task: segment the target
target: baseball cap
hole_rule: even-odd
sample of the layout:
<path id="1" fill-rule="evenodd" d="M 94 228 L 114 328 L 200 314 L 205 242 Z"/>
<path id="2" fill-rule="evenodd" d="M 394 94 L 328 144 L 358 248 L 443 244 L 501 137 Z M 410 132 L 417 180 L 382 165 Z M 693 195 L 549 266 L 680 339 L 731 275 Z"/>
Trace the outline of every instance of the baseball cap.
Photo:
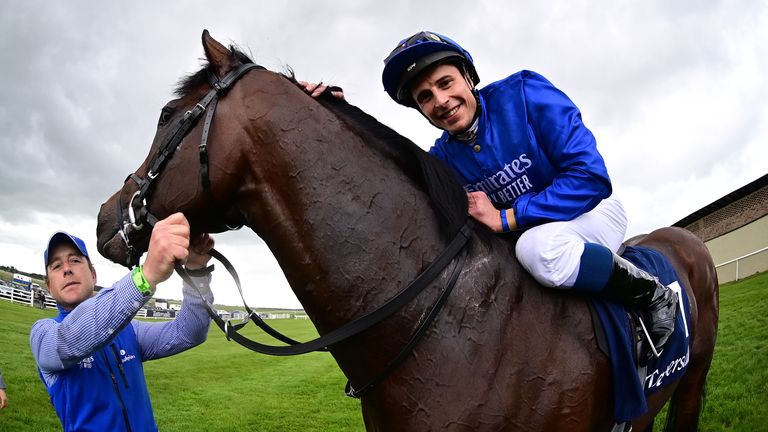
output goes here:
<path id="1" fill-rule="evenodd" d="M 85 257 L 90 259 L 84 242 L 83 240 L 77 237 L 62 231 L 54 233 L 48 242 L 47 248 L 44 252 L 44 264 L 46 269 L 49 262 L 48 258 L 49 254 L 53 247 L 58 245 L 63 242 L 67 241 L 73 244 Z"/>

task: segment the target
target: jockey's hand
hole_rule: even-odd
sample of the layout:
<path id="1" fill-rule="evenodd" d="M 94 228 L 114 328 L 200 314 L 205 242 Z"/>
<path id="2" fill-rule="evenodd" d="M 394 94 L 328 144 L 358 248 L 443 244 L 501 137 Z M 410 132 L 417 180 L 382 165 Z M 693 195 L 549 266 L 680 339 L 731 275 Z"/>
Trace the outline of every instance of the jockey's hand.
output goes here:
<path id="1" fill-rule="evenodd" d="M 500 211 L 496 209 L 484 192 L 468 192 L 467 196 L 469 205 L 468 212 L 473 218 L 482 223 L 497 233 L 503 232 Z M 510 230 L 517 228 L 513 209 L 506 209 L 507 215 L 507 219 Z"/>
<path id="2" fill-rule="evenodd" d="M 190 244 L 190 226 L 185 216 L 181 213 L 175 213 L 156 223 L 151 234 L 147 255 L 143 265 L 143 273 L 152 288 L 156 288 L 158 284 L 168 279 L 171 275 L 176 261 L 186 262 L 190 254 L 189 250 Z"/>
<path id="3" fill-rule="evenodd" d="M 209 234 L 205 233 L 195 236 L 192 240 L 190 244 L 188 257 L 185 266 L 189 270 L 203 269 L 211 258 L 210 252 L 214 245 L 214 240 Z"/>
<path id="4" fill-rule="evenodd" d="M 300 81 L 297 82 L 305 91 L 313 97 L 318 97 L 324 92 L 328 89 L 328 86 L 321 83 L 312 83 L 305 81 Z M 331 90 L 331 95 L 338 98 L 343 100 L 345 99 L 343 91 L 340 87 L 334 87 L 336 88 Z"/>

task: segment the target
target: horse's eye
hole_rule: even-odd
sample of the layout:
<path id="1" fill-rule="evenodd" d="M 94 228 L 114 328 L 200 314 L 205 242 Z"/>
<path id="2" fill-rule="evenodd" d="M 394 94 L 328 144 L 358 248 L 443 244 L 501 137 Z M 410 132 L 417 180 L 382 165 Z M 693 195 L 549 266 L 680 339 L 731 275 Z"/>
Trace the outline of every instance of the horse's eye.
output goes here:
<path id="1" fill-rule="evenodd" d="M 174 111 L 172 108 L 168 107 L 164 107 L 161 111 L 160 117 L 158 123 L 158 127 L 160 127 L 166 124 L 170 120 L 172 116 Z"/>

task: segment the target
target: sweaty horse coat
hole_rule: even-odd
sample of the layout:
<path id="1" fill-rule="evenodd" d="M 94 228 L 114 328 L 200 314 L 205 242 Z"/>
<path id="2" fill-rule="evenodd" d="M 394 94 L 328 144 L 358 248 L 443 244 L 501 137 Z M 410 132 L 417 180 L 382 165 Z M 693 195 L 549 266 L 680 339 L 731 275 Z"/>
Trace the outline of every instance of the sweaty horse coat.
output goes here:
<path id="1" fill-rule="evenodd" d="M 203 125 L 194 126 L 157 180 L 147 205 L 159 216 L 183 210 L 196 232 L 223 230 L 225 225 L 247 224 L 270 246 L 296 295 L 321 335 L 376 308 L 392 297 L 434 259 L 467 215 L 463 188 L 453 181 L 440 190 L 447 200 L 431 200 L 415 155 L 423 151 L 347 103 L 326 98 L 318 102 L 305 94 L 289 79 L 265 70 L 252 70 L 242 77 L 220 101 L 210 130 L 210 191 L 201 186 L 198 148 Z M 541 288 L 513 259 L 512 244 L 479 227 L 470 236 L 466 263 L 451 297 L 425 336 L 399 368 L 360 400 L 368 430 L 549 430 L 590 431 L 609 430 L 613 422 L 605 402 L 612 392 L 606 357 L 597 349 L 589 312 L 585 300 Z M 675 396 L 679 431 L 696 425 L 701 392 L 712 355 L 717 321 L 717 286 L 712 262 L 703 244 L 688 232 L 666 228 L 648 235 L 641 243 L 661 251 L 673 262 L 683 285 L 695 298 L 691 366 L 676 387 L 682 391 Z M 369 380 L 399 352 L 449 276 L 447 270 L 414 301 L 378 326 L 331 349 L 331 353 L 354 387 Z M 150 157 L 168 137 L 174 124 L 210 90 L 208 75 L 221 77 L 247 59 L 225 48 L 204 32 L 202 39 L 209 65 L 182 84 L 178 98 L 165 106 Z M 128 263 L 126 246 L 115 224 L 137 187 L 129 181 L 100 209 L 98 235 L 99 251 L 116 262 Z M 639 429 L 646 427 L 675 389 L 675 385 L 651 397 L 648 414 L 632 423 Z M 127 235 L 140 250 L 146 248 L 147 231 L 128 230 Z M 147 161 L 135 171 L 138 177 L 147 176 Z M 427 162 L 433 171 L 446 169 Z"/>

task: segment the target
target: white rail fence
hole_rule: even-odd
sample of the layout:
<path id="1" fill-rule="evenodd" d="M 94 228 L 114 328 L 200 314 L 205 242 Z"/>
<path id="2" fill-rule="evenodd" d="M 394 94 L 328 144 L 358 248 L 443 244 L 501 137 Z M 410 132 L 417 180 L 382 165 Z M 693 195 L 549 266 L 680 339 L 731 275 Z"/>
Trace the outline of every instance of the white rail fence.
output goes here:
<path id="1" fill-rule="evenodd" d="M 741 278 L 740 271 L 739 262 L 756 255 L 768 251 L 768 246 L 739 257 L 716 265 L 715 268 L 720 269 L 726 266 L 733 264 L 735 265 L 735 279 L 723 280 L 719 282 L 728 282 L 738 280 Z M 750 275 L 755 273 L 753 271 Z"/>
<path id="2" fill-rule="evenodd" d="M 10 301 L 12 303 L 21 303 L 31 307 L 40 307 L 40 303 L 34 296 L 34 292 L 14 287 L 0 285 L 0 300 Z M 144 307 L 137 312 L 136 317 L 146 318 L 167 319 L 171 319 L 170 317 L 164 316 L 151 316 L 147 317 L 147 310 Z M 56 308 L 56 302 L 51 296 L 46 293 L 44 302 L 45 308 Z"/>
<path id="3" fill-rule="evenodd" d="M 40 307 L 39 301 L 34 298 L 33 292 L 16 287 L 0 285 L 0 300 L 5 300 L 14 303 L 20 303 L 32 307 Z M 172 312 L 178 312 L 169 310 L 148 310 L 142 307 L 135 316 L 140 318 L 164 320 L 174 319 Z M 307 315 L 303 313 L 286 313 L 264 312 L 259 314 L 264 319 L 308 319 Z M 218 311 L 220 316 L 225 319 L 243 319 L 246 313 L 242 311 L 236 311 L 231 316 L 228 311 Z M 44 307 L 56 309 L 56 303 L 54 299 L 46 293 Z"/>
<path id="4" fill-rule="evenodd" d="M 5 300 L 14 303 L 22 303 L 32 307 L 39 307 L 39 301 L 34 297 L 33 292 L 15 287 L 0 285 L 0 300 Z M 768 253 L 768 246 L 760 249 L 744 255 L 716 265 L 715 269 L 721 269 L 726 266 L 734 264 L 735 268 L 735 278 L 720 277 L 720 283 L 738 280 L 743 276 L 740 271 L 739 262 L 762 253 Z M 143 308 L 136 313 L 136 317 L 148 318 L 167 319 L 172 318 L 165 316 L 153 316 L 147 317 L 147 310 Z M 56 308 L 56 301 L 46 293 L 44 303 L 46 308 Z M 266 318 L 289 318 L 288 316 L 272 316 L 268 313 L 263 315 Z M 301 319 L 307 319 L 306 315 L 301 315 L 291 316 L 290 318 Z M 753 271 L 755 266 L 750 266 Z M 766 269 L 760 269 L 757 271 L 763 271 Z"/>
<path id="5" fill-rule="evenodd" d="M 2 285 L 4 286 L 0 286 L 0 299 L 11 301 L 13 303 L 23 303 L 33 307 L 38 305 L 37 301 L 34 298 L 34 292 L 18 288 Z M 46 298 L 46 307 L 55 307 L 55 301 L 47 295 Z"/>

